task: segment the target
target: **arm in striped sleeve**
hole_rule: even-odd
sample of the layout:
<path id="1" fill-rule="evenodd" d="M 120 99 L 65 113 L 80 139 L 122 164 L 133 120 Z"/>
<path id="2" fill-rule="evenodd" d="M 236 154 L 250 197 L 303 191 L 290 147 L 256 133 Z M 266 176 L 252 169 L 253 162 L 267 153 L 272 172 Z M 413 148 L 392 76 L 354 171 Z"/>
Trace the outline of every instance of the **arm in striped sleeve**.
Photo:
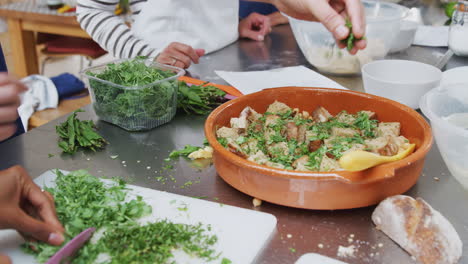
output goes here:
<path id="1" fill-rule="evenodd" d="M 114 14 L 115 7 L 120 0 L 78 0 L 77 9 L 77 19 L 83 29 L 102 47 L 109 52 L 115 57 L 122 58 L 132 58 L 140 55 L 143 56 L 154 57 L 157 55 L 157 51 L 149 46 L 147 42 L 134 36 L 131 31 L 122 18 Z M 130 5 L 134 13 L 139 13 L 139 7 L 146 1 L 138 0 L 134 1 L 130 0 Z"/>

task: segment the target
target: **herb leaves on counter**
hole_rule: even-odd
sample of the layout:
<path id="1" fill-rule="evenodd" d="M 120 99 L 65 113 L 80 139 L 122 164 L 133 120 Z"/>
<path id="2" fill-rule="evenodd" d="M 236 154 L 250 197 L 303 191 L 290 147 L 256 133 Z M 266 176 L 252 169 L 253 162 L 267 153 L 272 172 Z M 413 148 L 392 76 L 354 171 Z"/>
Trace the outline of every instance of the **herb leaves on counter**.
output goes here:
<path id="1" fill-rule="evenodd" d="M 183 149 L 179 150 L 175 150 L 170 153 L 169 156 L 170 159 L 181 157 L 187 157 L 192 153 L 202 148 L 202 147 L 195 146 L 189 145 L 185 145 Z"/>
<path id="2" fill-rule="evenodd" d="M 79 120 L 76 116 L 78 112 L 85 112 L 82 110 L 77 110 L 70 115 L 65 122 L 57 126 L 56 127 L 56 131 L 60 138 L 58 145 L 64 152 L 70 154 L 74 154 L 80 148 L 84 149 L 88 149 L 94 151 L 101 149 L 107 144 L 106 140 L 95 131 L 95 126 L 92 120 L 83 121 Z"/>

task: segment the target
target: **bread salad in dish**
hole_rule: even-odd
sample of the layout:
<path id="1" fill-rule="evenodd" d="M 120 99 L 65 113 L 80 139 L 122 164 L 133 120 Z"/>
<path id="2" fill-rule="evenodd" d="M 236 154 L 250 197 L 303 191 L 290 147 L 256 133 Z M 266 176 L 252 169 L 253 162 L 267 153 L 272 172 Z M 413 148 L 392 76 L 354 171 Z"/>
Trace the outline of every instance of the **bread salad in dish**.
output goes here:
<path id="1" fill-rule="evenodd" d="M 238 117 L 230 118 L 230 127 L 223 126 L 217 129 L 216 134 L 219 143 L 231 152 L 254 163 L 276 168 L 299 171 L 307 171 L 322 172 L 343 170 L 338 160 L 349 151 L 366 151 L 382 156 L 393 156 L 411 147 L 409 140 L 400 134 L 400 122 L 379 122 L 374 112 L 363 110 L 356 113 L 350 113 L 343 111 L 333 116 L 323 107 L 319 106 L 311 113 L 290 107 L 283 103 L 276 101 L 270 105 L 264 114 L 260 114 L 250 107 L 245 107 Z"/>

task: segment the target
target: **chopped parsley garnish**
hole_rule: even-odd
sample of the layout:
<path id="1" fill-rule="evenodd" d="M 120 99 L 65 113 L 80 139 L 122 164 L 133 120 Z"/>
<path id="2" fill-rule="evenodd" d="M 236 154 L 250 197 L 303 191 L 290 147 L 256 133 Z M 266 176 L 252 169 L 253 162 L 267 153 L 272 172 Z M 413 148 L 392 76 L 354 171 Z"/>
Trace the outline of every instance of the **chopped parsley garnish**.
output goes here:
<path id="1" fill-rule="evenodd" d="M 251 108 L 246 110 L 255 112 L 248 112 L 246 129 L 228 128 L 227 138 L 221 137 L 217 139 L 220 143 L 225 142 L 224 146 L 233 153 L 262 165 L 283 169 L 305 171 L 326 171 L 342 169 L 338 161 L 347 151 L 362 150 L 368 150 L 378 154 L 379 143 L 384 141 L 370 141 L 378 136 L 376 132 L 380 121 L 369 118 L 375 114 L 370 111 L 360 111 L 354 114 L 342 111 L 334 116 L 329 113 L 322 107 L 318 107 L 311 115 L 306 111 L 293 110 L 283 103 L 276 102 L 268 106 L 269 112 L 262 114 L 257 113 Z M 382 126 L 383 132 L 392 134 L 398 129 L 393 129 L 393 125 Z M 227 141 L 238 143 L 227 146 Z M 394 137 L 402 136 L 398 134 Z M 404 143 L 408 143 L 406 138 Z M 392 144 L 389 140 L 388 144 Z"/>

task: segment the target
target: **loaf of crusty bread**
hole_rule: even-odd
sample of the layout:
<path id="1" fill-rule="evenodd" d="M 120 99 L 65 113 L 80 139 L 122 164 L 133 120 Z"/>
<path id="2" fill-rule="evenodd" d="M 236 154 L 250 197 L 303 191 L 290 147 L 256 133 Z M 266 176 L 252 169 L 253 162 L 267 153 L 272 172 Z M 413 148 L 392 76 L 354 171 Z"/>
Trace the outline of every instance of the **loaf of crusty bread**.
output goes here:
<path id="1" fill-rule="evenodd" d="M 457 263 L 462 254 L 462 241 L 454 228 L 446 218 L 420 198 L 414 199 L 412 197 L 401 195 L 397 195 L 386 199 L 379 204 L 372 215 L 372 219 L 377 228 L 382 231 L 405 250 L 413 256 L 421 263 L 426 264 L 453 264 Z"/>

